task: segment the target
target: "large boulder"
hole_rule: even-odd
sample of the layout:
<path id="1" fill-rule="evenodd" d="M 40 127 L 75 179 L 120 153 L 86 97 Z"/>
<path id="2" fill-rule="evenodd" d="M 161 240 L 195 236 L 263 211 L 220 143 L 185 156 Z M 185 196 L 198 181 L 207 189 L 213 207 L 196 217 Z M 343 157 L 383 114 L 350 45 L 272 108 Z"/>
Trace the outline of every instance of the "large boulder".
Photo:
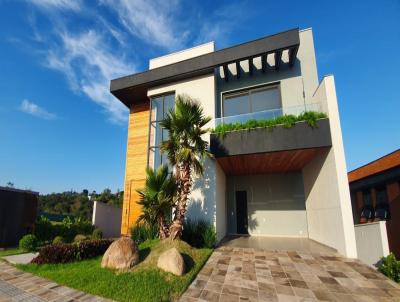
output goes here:
<path id="1" fill-rule="evenodd" d="M 139 262 L 139 252 L 137 244 L 130 238 L 126 237 L 122 237 L 111 244 L 105 253 L 102 259 L 101 267 L 106 268 L 119 269 L 119 270 L 131 268 Z"/>
<path id="2" fill-rule="evenodd" d="M 185 265 L 184 260 L 182 256 L 176 248 L 174 247 L 164 252 L 159 256 L 157 264 L 158 267 L 163 270 L 174 274 L 180 276 L 184 275 L 185 269 Z"/>

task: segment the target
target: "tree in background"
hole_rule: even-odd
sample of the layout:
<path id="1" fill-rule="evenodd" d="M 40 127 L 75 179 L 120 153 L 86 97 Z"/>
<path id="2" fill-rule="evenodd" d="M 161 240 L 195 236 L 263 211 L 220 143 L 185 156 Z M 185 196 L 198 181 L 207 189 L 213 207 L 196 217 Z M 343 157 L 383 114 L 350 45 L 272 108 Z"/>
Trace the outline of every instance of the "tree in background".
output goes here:
<path id="1" fill-rule="evenodd" d="M 91 219 L 93 208 L 93 202 L 95 200 L 121 207 L 122 205 L 123 192 L 119 191 L 112 193 L 110 189 L 105 189 L 101 194 L 97 194 L 94 190 L 90 196 L 88 190 L 85 189 L 81 192 L 68 191 L 60 193 L 42 194 L 39 197 L 39 211 L 52 214 L 70 215 L 76 217 L 80 217 L 88 219 Z"/>

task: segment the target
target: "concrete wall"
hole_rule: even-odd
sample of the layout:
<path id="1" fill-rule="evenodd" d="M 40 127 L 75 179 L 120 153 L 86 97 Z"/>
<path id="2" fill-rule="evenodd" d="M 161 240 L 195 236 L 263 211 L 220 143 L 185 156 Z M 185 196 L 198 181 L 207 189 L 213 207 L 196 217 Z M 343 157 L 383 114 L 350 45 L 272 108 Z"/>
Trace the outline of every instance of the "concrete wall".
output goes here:
<path id="1" fill-rule="evenodd" d="M 216 223 L 217 239 L 220 240 L 227 234 L 227 217 L 226 194 L 226 177 L 224 172 L 220 166 L 217 162 L 215 162 L 216 168 L 216 174 L 215 185 L 216 191 L 215 195 L 216 209 Z"/>
<path id="2" fill-rule="evenodd" d="M 149 62 L 149 69 L 153 69 L 159 67 L 178 62 L 195 57 L 212 52 L 215 50 L 214 42 L 209 42 L 190 48 L 186 49 L 159 57 L 151 59 Z"/>
<path id="3" fill-rule="evenodd" d="M 292 173 L 279 173 L 261 175 L 243 176 L 229 176 L 227 180 L 227 190 L 228 233 L 233 234 L 237 233 L 236 218 L 236 209 L 235 192 L 243 190 L 247 191 L 248 216 L 248 230 L 250 235 L 289 236 L 307 237 L 307 223 L 303 185 L 302 177 L 301 173 L 294 172 Z"/>
<path id="4" fill-rule="evenodd" d="M 327 76 L 323 80 L 314 94 L 313 101 L 321 103 L 323 110 L 328 113 L 332 140 L 332 146 L 329 151 L 318 156 L 306 166 L 303 169 L 304 190 L 305 190 L 309 237 L 324 244 L 332 247 L 338 250 L 342 254 L 348 257 L 357 257 L 357 253 L 349 189 L 347 179 L 346 167 L 337 101 L 334 80 L 333 76 Z"/>
<path id="5" fill-rule="evenodd" d="M 216 110 L 219 118 L 221 115 L 221 101 L 223 93 L 254 86 L 265 85 L 279 82 L 282 105 L 282 108 L 296 106 L 301 106 L 312 101 L 313 94 L 318 85 L 318 79 L 312 30 L 310 29 L 300 31 L 300 45 L 297 56 L 297 60 L 292 68 L 282 63 L 279 71 L 274 71 L 274 58 L 273 54 L 269 55 L 267 59 L 268 64 L 266 73 L 262 73 L 261 68 L 261 59 L 259 58 L 254 60 L 254 64 L 256 68 L 253 75 L 246 74 L 242 72 L 239 81 L 236 77 L 236 68 L 235 64 L 228 65 L 230 72 L 230 77 L 227 83 L 223 76 L 222 68 L 216 73 L 217 85 L 217 99 Z M 240 68 L 246 73 L 249 68 L 247 62 L 243 61 Z M 283 62 L 288 62 L 288 52 L 283 52 L 282 58 Z"/>
<path id="6" fill-rule="evenodd" d="M 122 214 L 122 210 L 121 208 L 106 204 L 101 202 L 95 201 L 93 207 L 92 224 L 99 228 L 103 231 L 103 237 L 107 238 L 111 238 L 120 237 L 121 224 Z"/>
<path id="7" fill-rule="evenodd" d="M 385 221 L 384 221 L 355 225 L 355 235 L 356 239 L 357 247 L 358 258 L 365 263 L 371 265 L 376 265 L 382 257 L 389 255 L 389 247 Z"/>

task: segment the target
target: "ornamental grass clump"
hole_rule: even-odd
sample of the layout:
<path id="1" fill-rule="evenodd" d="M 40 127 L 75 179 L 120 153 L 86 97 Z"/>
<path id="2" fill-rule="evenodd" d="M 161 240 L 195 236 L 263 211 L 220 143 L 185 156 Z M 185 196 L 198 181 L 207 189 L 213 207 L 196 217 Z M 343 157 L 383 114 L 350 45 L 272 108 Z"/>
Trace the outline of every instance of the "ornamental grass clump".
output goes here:
<path id="1" fill-rule="evenodd" d="M 278 125 L 281 125 L 285 128 L 290 128 L 294 126 L 298 122 L 305 121 L 309 126 L 313 128 L 317 127 L 317 120 L 328 117 L 325 113 L 321 112 L 310 111 L 306 111 L 298 115 L 285 115 L 281 116 L 271 119 L 259 119 L 261 120 L 252 119 L 242 123 L 231 123 L 221 124 L 212 130 L 212 133 L 218 134 L 224 136 L 227 132 L 241 130 L 249 130 L 257 128 L 273 128 Z"/>

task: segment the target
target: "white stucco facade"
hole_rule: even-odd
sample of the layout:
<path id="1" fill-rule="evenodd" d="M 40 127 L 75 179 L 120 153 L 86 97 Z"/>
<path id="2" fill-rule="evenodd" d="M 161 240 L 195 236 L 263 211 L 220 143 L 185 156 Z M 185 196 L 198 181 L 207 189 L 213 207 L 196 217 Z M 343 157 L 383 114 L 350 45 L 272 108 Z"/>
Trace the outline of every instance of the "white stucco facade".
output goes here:
<path id="1" fill-rule="evenodd" d="M 205 115 L 215 118 L 221 117 L 223 95 L 251 87 L 278 86 L 283 113 L 291 113 L 291 107 L 302 106 L 307 110 L 323 111 L 328 115 L 332 145 L 329 149 L 317 155 L 300 170 L 288 173 L 266 173 L 259 175 L 227 175 L 216 159 L 206 159 L 204 176 L 195 178 L 188 208 L 187 216 L 192 219 L 203 219 L 215 225 L 219 241 L 227 234 L 236 234 L 236 218 L 235 193 L 238 189 L 247 191 L 248 229 L 249 234 L 255 236 L 284 236 L 309 238 L 336 249 L 340 253 L 349 257 L 357 257 L 357 252 L 349 191 L 337 100 L 333 76 L 324 77 L 319 84 L 312 31 L 308 29 L 299 31 L 300 43 L 296 61 L 293 67 L 283 64 L 277 72 L 274 68 L 273 56 L 267 56 L 268 68 L 267 72 L 261 72 L 261 58 L 254 58 L 254 72 L 250 76 L 248 62 L 240 61 L 241 75 L 239 80 L 235 64 L 228 64 L 229 76 L 237 80 L 226 81 L 221 67 L 212 73 L 164 85 L 151 87 L 147 94 L 149 98 L 167 93 L 186 94 L 202 104 Z M 214 51 L 216 46 L 211 42 L 186 50 L 151 60 L 150 69 L 182 61 Z M 288 53 L 284 52 L 282 58 L 283 63 L 288 62 Z M 318 107 L 307 108 L 308 104 L 317 104 Z"/>

